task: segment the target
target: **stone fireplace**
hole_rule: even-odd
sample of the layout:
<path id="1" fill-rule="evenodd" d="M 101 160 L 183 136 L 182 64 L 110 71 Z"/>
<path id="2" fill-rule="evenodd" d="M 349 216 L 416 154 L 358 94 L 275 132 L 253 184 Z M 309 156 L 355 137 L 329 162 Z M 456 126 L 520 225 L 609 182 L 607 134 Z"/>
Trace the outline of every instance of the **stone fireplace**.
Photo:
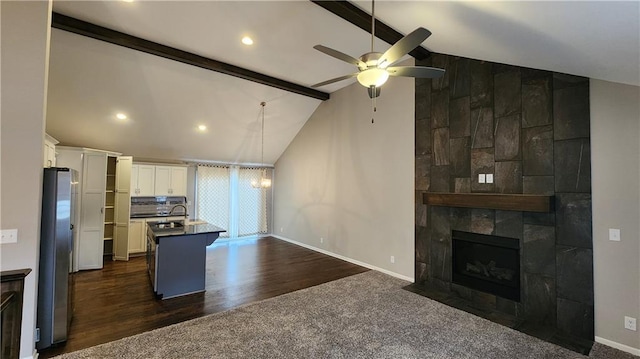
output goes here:
<path id="1" fill-rule="evenodd" d="M 441 79 L 416 79 L 415 102 L 415 188 L 416 192 L 415 263 L 415 291 L 455 306 L 462 301 L 479 310 L 473 314 L 489 313 L 489 319 L 502 315 L 511 319 L 512 327 L 584 353 L 593 342 L 593 276 L 591 214 L 591 183 L 589 126 L 589 81 L 585 78 L 433 53 L 430 59 L 415 64 L 445 68 L 447 74 Z M 453 253 L 461 250 L 454 237 L 460 232 L 509 238 L 519 258 L 518 286 L 517 293 L 506 294 L 500 290 L 479 289 L 467 278 L 460 281 L 460 271 L 475 272 L 502 272 L 506 264 L 484 259 L 455 263 Z M 532 210 L 527 207 L 506 208 L 453 202 L 426 205 L 425 195 L 440 194 L 462 195 L 512 195 L 525 205 L 529 202 L 527 195 L 546 196 L 552 205 L 547 210 Z M 479 174 L 493 174 L 494 183 L 478 183 Z"/>

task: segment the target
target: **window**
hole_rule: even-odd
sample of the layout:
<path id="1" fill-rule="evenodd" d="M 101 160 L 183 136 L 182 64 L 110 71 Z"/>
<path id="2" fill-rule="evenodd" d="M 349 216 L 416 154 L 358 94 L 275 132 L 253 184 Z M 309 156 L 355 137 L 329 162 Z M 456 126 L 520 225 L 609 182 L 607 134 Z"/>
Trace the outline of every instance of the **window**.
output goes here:
<path id="1" fill-rule="evenodd" d="M 253 168 L 234 166 L 218 166 L 198 165 L 197 170 L 197 217 L 228 230 L 220 236 L 233 238 L 268 233 L 269 227 L 269 205 L 271 194 L 271 189 L 252 188 L 251 182 L 260 179 L 262 168 Z"/>

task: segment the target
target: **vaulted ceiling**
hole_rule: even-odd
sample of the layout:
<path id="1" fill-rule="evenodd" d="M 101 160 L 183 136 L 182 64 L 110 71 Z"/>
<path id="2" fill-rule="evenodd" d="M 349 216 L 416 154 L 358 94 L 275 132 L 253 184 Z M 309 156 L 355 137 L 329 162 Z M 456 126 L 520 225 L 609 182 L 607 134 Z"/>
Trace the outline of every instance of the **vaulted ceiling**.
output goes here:
<path id="1" fill-rule="evenodd" d="M 317 99 L 177 62 L 57 29 L 52 29 L 47 119 L 46 131 L 64 144 L 105 149 L 145 158 L 253 163 L 260 163 L 260 101 L 266 101 L 264 162 L 273 165 L 322 100 Z M 559 72 L 640 86 L 640 2 L 452 1 L 377 1 L 375 17 L 405 35 L 421 25 L 434 34 L 422 44 L 431 51 Z M 320 81 L 354 72 L 355 67 L 318 52 L 311 47 L 320 43 L 357 57 L 370 50 L 370 34 L 309 1 L 55 1 L 55 12 L 307 87 Z M 353 79 L 319 88 L 329 94 L 353 83 Z M 354 1 L 355 5 L 370 13 L 370 1 Z M 239 40 L 247 34 L 256 42 L 251 46 L 243 45 Z M 390 45 L 377 39 L 375 49 L 384 52 Z M 115 113 L 127 114 L 128 120 L 116 120 Z M 200 124 L 208 126 L 204 132 L 197 129 Z"/>

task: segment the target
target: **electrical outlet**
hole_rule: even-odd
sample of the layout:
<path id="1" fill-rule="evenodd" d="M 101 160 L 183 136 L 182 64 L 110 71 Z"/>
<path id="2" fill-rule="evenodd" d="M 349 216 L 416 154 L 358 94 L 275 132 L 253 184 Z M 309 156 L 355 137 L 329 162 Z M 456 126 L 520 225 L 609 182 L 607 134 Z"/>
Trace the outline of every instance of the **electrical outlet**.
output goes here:
<path id="1" fill-rule="evenodd" d="M 320 243 L 322 244 L 324 242 L 324 238 L 322 237 L 320 237 Z"/>
<path id="2" fill-rule="evenodd" d="M 16 229 L 5 229 L 0 231 L 0 243 L 4 244 L 7 243 L 17 243 L 18 237 L 18 230 Z"/>
<path id="3" fill-rule="evenodd" d="M 624 319 L 624 327 L 629 330 L 636 331 L 636 318 L 625 316 Z"/>
<path id="4" fill-rule="evenodd" d="M 393 263 L 391 264 L 395 263 L 395 257 L 394 256 L 390 256 L 390 263 Z"/>
<path id="5" fill-rule="evenodd" d="M 281 234 L 282 233 L 284 232 L 284 228 L 282 226 L 280 229 Z"/>
<path id="6" fill-rule="evenodd" d="M 616 229 L 610 228 L 609 231 L 609 240 L 612 241 L 619 241 L 621 240 L 620 233 L 620 229 Z"/>
<path id="7" fill-rule="evenodd" d="M 486 175 L 484 174 L 479 174 L 478 177 L 478 183 L 486 183 Z"/>

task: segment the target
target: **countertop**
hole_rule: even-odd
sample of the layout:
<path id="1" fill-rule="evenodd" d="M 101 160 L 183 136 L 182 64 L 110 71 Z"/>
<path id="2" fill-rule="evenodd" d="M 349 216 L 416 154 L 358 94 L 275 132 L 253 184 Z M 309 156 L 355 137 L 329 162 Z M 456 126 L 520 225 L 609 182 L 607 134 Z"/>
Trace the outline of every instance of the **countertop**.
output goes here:
<path id="1" fill-rule="evenodd" d="M 214 233 L 218 234 L 222 232 L 226 232 L 226 230 L 211 224 L 205 223 L 203 224 L 187 224 L 181 228 L 174 228 L 154 229 L 150 226 L 147 226 L 149 231 L 157 240 L 162 237 L 185 236 L 194 235 Z"/>

